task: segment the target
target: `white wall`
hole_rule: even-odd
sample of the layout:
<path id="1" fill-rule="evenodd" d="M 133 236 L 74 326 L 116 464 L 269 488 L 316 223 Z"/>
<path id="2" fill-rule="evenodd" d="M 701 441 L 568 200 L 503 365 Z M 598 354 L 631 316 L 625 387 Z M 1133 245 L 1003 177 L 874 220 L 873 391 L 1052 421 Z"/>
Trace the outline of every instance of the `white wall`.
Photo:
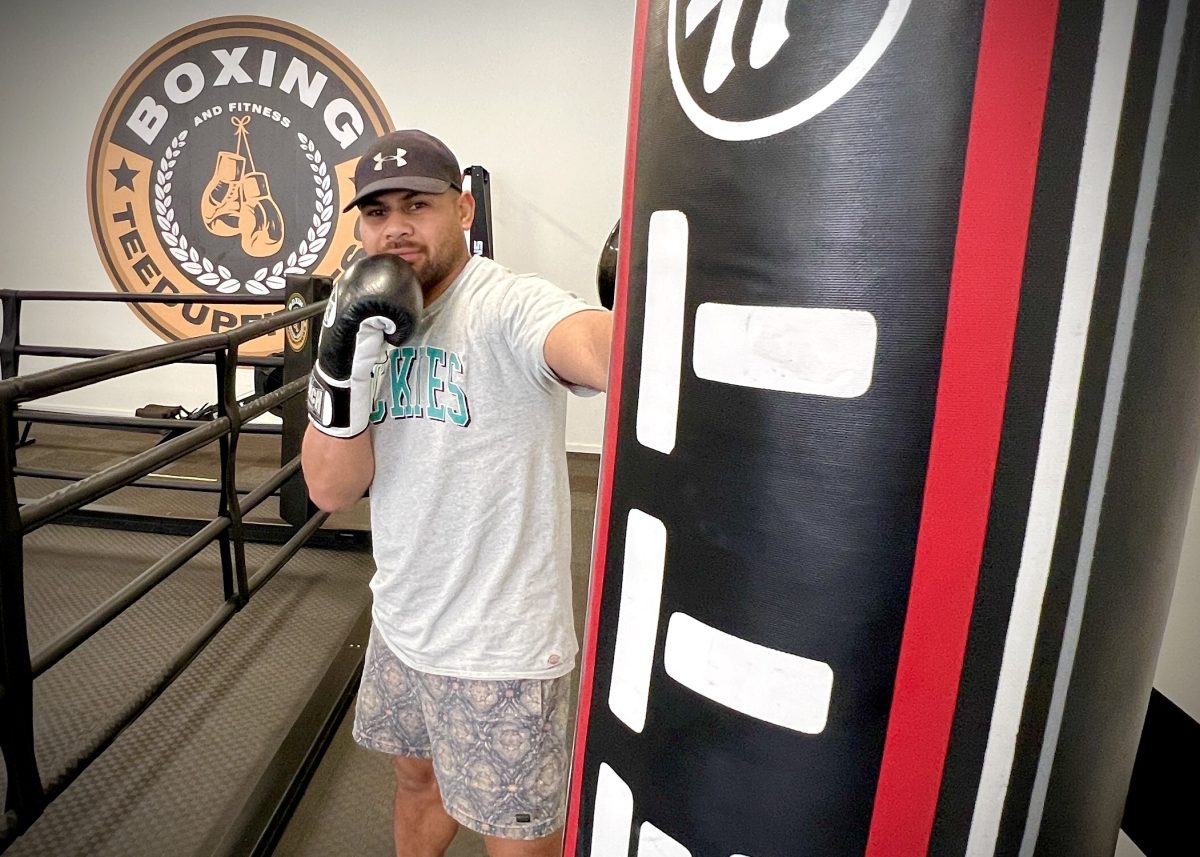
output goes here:
<path id="1" fill-rule="evenodd" d="M 40 0 L 9 5 L 0 35 L 1 186 L 10 189 L 0 220 L 5 252 L 4 287 L 112 292 L 93 243 L 86 208 L 87 157 L 94 126 L 110 92 L 137 57 L 166 35 L 197 20 L 226 15 L 258 15 L 283 19 L 312 31 L 346 55 L 376 88 L 397 127 L 423 127 L 445 139 L 464 165 L 481 164 L 491 172 L 496 259 L 517 271 L 535 271 L 594 303 L 596 259 L 620 211 L 635 0 L 524 0 L 514 3 L 479 0 L 357 0 L 353 2 L 234 0 L 164 3 L 153 0 Z M 126 349 L 157 344 L 160 340 L 123 305 L 28 305 L 22 328 L 26 343 Z M 59 407 L 126 413 L 147 402 L 196 406 L 213 400 L 212 368 L 176 366 L 44 400 Z M 599 451 L 605 397 L 586 400 L 572 398 L 567 427 L 568 449 Z M 64 361 L 23 358 L 22 374 L 58 365 Z M 253 388 L 247 373 L 243 394 Z"/>
<path id="2" fill-rule="evenodd" d="M 1114 854 L 1114 857 L 1143 857 L 1143 853 L 1122 830 L 1118 835 L 1118 839 Z"/>

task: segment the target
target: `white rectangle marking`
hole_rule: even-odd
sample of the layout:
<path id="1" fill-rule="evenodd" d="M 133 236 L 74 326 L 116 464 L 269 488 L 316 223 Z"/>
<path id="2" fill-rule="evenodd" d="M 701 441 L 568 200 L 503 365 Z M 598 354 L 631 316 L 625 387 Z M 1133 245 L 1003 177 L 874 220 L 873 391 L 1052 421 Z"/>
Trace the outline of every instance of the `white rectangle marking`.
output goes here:
<path id="1" fill-rule="evenodd" d="M 876 319 L 870 312 L 827 308 L 746 306 L 706 303 L 698 307 L 693 346 L 693 369 L 698 377 L 727 384 L 771 390 L 851 399 L 863 395 L 871 385 L 878 336 Z"/>
<path id="2" fill-rule="evenodd" d="M 667 536 L 665 526 L 661 521 L 637 509 L 632 509 L 628 517 L 618 625 L 608 703 L 613 713 L 638 734 L 644 729 L 654 649 L 658 628 Z"/>
<path id="3" fill-rule="evenodd" d="M 686 290 L 688 243 L 688 221 L 684 212 L 665 210 L 653 212 L 650 219 L 647 252 L 646 292 L 636 427 L 638 442 L 647 447 L 669 455 L 675 445 L 683 343 L 684 305 Z"/>
<path id="4" fill-rule="evenodd" d="M 649 822 L 644 822 L 640 829 L 637 857 L 690 857 L 692 852 L 667 834 L 657 828 Z"/>
<path id="5" fill-rule="evenodd" d="M 592 836 L 590 853 L 591 857 L 628 857 L 630 836 L 632 827 L 633 799 L 631 791 L 628 786 L 607 763 L 601 763 L 598 774 L 597 791 L 594 808 Z"/>
<path id="6" fill-rule="evenodd" d="M 707 698 L 757 719 L 808 734 L 820 734 L 827 724 L 834 673 L 828 664 L 772 649 L 719 631 L 683 613 L 674 613 L 669 621 L 665 652 L 665 670 L 672 678 Z"/>

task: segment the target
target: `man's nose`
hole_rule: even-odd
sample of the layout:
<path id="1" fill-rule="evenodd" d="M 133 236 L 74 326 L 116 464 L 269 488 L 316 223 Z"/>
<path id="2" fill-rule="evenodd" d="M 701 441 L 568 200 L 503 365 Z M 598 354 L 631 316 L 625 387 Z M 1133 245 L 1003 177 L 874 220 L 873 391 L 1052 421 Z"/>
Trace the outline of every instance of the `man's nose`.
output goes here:
<path id="1" fill-rule="evenodd" d="M 397 238 L 412 235 L 411 220 L 400 212 L 393 212 L 388 217 L 385 226 L 385 237 L 390 238 Z"/>

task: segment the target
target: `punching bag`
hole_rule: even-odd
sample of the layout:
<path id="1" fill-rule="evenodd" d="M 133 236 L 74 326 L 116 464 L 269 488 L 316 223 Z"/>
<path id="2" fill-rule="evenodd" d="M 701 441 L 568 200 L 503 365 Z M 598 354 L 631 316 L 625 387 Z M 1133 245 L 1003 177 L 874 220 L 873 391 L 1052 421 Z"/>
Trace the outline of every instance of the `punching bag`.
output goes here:
<path id="1" fill-rule="evenodd" d="M 1167 612 L 1197 458 L 1200 355 L 1200 14 L 1184 0 L 883 0 L 820 4 L 796 0 L 640 0 L 637 15 L 610 387 L 565 853 L 581 857 L 1026 855 L 1100 857 L 1112 854 Z"/>

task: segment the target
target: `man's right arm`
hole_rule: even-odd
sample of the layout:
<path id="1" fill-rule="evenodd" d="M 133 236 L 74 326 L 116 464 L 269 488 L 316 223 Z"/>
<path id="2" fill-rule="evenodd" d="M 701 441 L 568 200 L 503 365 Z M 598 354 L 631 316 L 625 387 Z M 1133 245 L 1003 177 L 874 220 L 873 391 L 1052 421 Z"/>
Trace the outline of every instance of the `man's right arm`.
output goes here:
<path id="1" fill-rule="evenodd" d="M 303 471 L 310 498 L 317 507 L 325 511 L 334 512 L 349 508 L 362 498 L 372 482 L 374 471 L 373 446 L 369 429 L 351 438 L 332 437 L 309 425 L 303 441 L 301 458 Z"/>
<path id="2" fill-rule="evenodd" d="M 301 463 L 311 501 L 321 509 L 331 512 L 349 508 L 363 496 L 374 477 L 374 460 L 369 418 L 374 407 L 373 370 L 384 358 L 386 344 L 399 346 L 410 336 L 422 313 L 423 295 L 420 283 L 410 264 L 394 255 L 376 255 L 357 260 L 346 269 L 328 301 L 310 379 L 307 403 L 309 423 L 302 446 Z"/>

